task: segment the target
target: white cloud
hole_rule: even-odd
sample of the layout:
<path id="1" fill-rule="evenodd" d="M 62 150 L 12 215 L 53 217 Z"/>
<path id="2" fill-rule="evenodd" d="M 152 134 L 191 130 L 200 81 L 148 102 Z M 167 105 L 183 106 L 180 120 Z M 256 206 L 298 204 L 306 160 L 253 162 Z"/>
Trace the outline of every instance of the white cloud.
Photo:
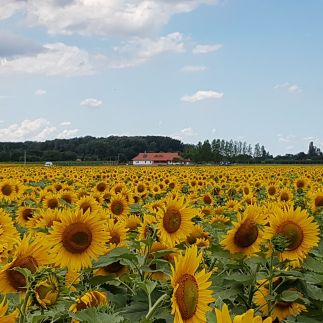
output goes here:
<path id="1" fill-rule="evenodd" d="M 185 72 L 192 73 L 205 71 L 207 69 L 206 66 L 190 65 L 186 66 L 185 66 L 180 70 L 183 72 Z"/>
<path id="2" fill-rule="evenodd" d="M 93 74 L 95 69 L 93 63 L 100 57 L 91 56 L 89 53 L 74 46 L 68 46 L 62 43 L 52 43 L 43 45 L 45 51 L 33 56 L 28 56 L 18 57 L 11 59 L 2 59 L 0 62 L 0 73 L 8 73 L 13 72 L 35 74 L 41 74 L 54 76 L 56 75 L 71 76 L 88 75 Z"/>
<path id="3" fill-rule="evenodd" d="M 50 140 L 56 138 L 62 139 L 74 137 L 78 133 L 79 129 L 66 129 L 60 132 L 57 127 L 44 118 L 39 118 L 32 120 L 26 119 L 19 123 L 15 123 L 8 126 L 4 128 L 0 128 L 0 141 L 5 142 L 13 142 L 34 141 L 41 141 Z"/>
<path id="4" fill-rule="evenodd" d="M 25 6 L 25 2 L 23 1 L 17 1 L 9 0 L 11 1 L 5 0 L 0 0 L 0 9 L 1 7 L 0 14 L 0 20 L 6 19 L 10 17 Z"/>
<path id="5" fill-rule="evenodd" d="M 195 54 L 206 54 L 208 53 L 217 51 L 223 48 L 223 44 L 211 44 L 207 45 L 197 45 L 193 48 L 192 53 Z"/>
<path id="6" fill-rule="evenodd" d="M 66 129 L 64 130 L 57 135 L 56 138 L 61 139 L 66 139 L 75 137 L 75 136 L 79 131 L 79 129 L 69 129 L 71 130 Z"/>
<path id="7" fill-rule="evenodd" d="M 15 123 L 10 125 L 6 128 L 0 128 L 0 141 L 17 141 L 34 140 L 38 136 L 44 131 L 51 128 L 50 124 L 47 120 L 42 118 L 40 118 L 33 120 L 25 120 L 20 123 Z"/>
<path id="8" fill-rule="evenodd" d="M 225 93 L 213 91 L 198 91 L 192 95 L 188 95 L 181 97 L 181 101 L 190 103 L 194 103 L 200 101 L 208 99 L 219 99 L 223 97 Z"/>
<path id="9" fill-rule="evenodd" d="M 54 126 L 50 126 L 48 125 L 37 134 L 32 137 L 32 140 L 39 141 L 44 141 L 52 137 L 52 136 L 57 130 L 58 129 Z"/>
<path id="10" fill-rule="evenodd" d="M 71 122 L 69 121 L 66 121 L 62 122 L 58 125 L 63 126 L 67 126 L 71 125 Z"/>
<path id="11" fill-rule="evenodd" d="M 197 134 L 191 127 L 187 127 L 187 128 L 182 129 L 178 131 L 172 135 L 170 136 L 172 137 L 179 140 L 184 141 L 189 138 L 196 136 Z"/>
<path id="12" fill-rule="evenodd" d="M 86 99 L 82 101 L 81 101 L 80 105 L 85 107 L 94 109 L 97 108 L 101 107 L 103 103 L 103 101 L 96 99 L 92 98 L 88 98 Z"/>
<path id="13" fill-rule="evenodd" d="M 181 53 L 185 52 L 184 38 L 182 34 L 178 32 L 174 32 L 156 39 L 135 37 L 119 46 L 114 47 L 114 54 L 117 56 L 109 63 L 109 67 L 114 68 L 123 68 L 135 66 L 145 62 L 153 57 L 166 53 Z"/>
<path id="14" fill-rule="evenodd" d="M 74 0 L 64 1 L 63 5 L 55 1 L 34 0 L 26 2 L 25 10 L 27 18 L 27 22 L 31 25 L 38 25 L 45 26 L 50 34 L 64 34 L 69 35 L 74 34 L 91 35 L 95 34 L 100 35 L 131 35 L 146 34 L 168 23 L 171 17 L 176 14 L 191 12 L 200 5 L 205 4 L 215 4 L 217 0 L 130 0 Z M 18 8 L 12 10 L 8 10 L 7 16 Z"/>
<path id="15" fill-rule="evenodd" d="M 47 92 L 45 90 L 41 89 L 37 89 L 35 92 L 35 95 L 40 96 L 45 95 Z"/>
<path id="16" fill-rule="evenodd" d="M 274 86 L 274 89 L 284 89 L 288 91 L 290 93 L 301 93 L 302 91 L 302 89 L 296 84 L 292 84 L 288 82 L 286 82 L 284 83 L 278 84 Z"/>

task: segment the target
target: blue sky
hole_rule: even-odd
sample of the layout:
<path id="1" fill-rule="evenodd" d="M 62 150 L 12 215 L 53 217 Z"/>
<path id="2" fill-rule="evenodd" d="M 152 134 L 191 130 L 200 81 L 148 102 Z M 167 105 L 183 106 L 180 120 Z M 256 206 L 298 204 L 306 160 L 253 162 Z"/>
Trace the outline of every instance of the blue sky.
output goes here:
<path id="1" fill-rule="evenodd" d="M 166 135 L 191 143 L 216 138 L 231 139 L 263 144 L 273 155 L 307 151 L 309 141 L 323 149 L 322 121 L 323 83 L 323 1 L 199 0 L 18 0 L 14 1 L 0 0 L 0 141 L 42 140 L 90 135 L 95 136 L 124 135 Z"/>

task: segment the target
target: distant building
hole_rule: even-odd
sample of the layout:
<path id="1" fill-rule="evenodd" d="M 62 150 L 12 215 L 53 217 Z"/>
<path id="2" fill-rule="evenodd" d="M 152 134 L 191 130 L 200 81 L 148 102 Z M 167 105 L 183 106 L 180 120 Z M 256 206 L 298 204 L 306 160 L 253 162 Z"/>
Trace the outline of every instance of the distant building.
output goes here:
<path id="1" fill-rule="evenodd" d="M 149 153 L 143 152 L 145 153 L 140 153 L 135 157 L 132 159 L 133 165 L 139 165 L 137 166 L 146 165 L 186 165 L 190 163 L 190 160 L 186 160 L 181 157 L 178 152 L 165 152 L 167 153 L 159 152 L 160 153 L 153 152 Z"/>

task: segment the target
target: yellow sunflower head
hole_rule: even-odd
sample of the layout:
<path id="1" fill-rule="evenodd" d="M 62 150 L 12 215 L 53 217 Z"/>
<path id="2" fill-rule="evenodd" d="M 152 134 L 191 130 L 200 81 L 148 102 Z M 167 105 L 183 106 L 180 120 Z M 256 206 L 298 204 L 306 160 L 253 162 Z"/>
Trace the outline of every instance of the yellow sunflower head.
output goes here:
<path id="1" fill-rule="evenodd" d="M 187 249 L 184 255 L 180 255 L 175 258 L 175 263 L 174 268 L 172 265 L 172 271 L 171 284 L 173 288 L 172 303 L 172 314 L 175 316 L 174 323 L 187 322 L 187 323 L 200 322 L 206 322 L 206 314 L 210 309 L 209 304 L 215 300 L 212 296 L 212 291 L 208 289 L 212 283 L 209 280 L 211 273 L 206 273 L 204 268 L 201 272 L 196 272 L 200 264 L 202 257 L 202 253 L 198 254 L 196 245 Z"/>
<path id="2" fill-rule="evenodd" d="M 159 209 L 157 213 L 158 221 L 157 225 L 160 239 L 163 243 L 170 247 L 173 247 L 177 244 L 181 242 L 186 240 L 187 236 L 191 233 L 194 227 L 191 220 L 197 212 L 195 209 L 190 208 L 186 202 L 185 203 L 184 197 L 176 198 L 170 197 L 166 199 L 165 204 L 162 209 Z"/>
<path id="3" fill-rule="evenodd" d="M 112 196 L 109 206 L 109 209 L 112 215 L 119 218 L 126 216 L 129 212 L 129 207 L 127 202 L 123 195 L 119 194 Z"/>
<path id="4" fill-rule="evenodd" d="M 104 220 L 99 217 L 97 213 L 91 213 L 89 210 L 84 213 L 81 209 L 77 209 L 73 210 L 63 210 L 61 218 L 61 222 L 54 222 L 51 232 L 48 239 L 52 247 L 51 250 L 51 254 L 56 265 L 62 267 L 77 271 L 82 268 L 91 267 L 92 263 L 91 261 L 101 255 L 105 254 L 106 250 L 105 244 L 109 241 L 110 236 L 106 230 L 106 224 Z"/>
<path id="5" fill-rule="evenodd" d="M 268 284 L 266 280 L 258 280 L 258 286 L 257 290 L 254 295 L 254 302 L 260 309 L 264 316 L 270 316 L 274 322 L 276 319 L 280 322 L 283 321 L 288 317 L 292 316 L 296 316 L 302 312 L 306 311 L 306 307 L 302 304 L 295 302 L 275 301 L 272 309 L 270 314 L 269 312 L 270 310 L 268 302 L 266 298 L 269 294 L 269 289 Z M 275 277 L 273 281 L 273 285 L 276 286 L 281 283 L 281 277 Z"/>
<path id="6" fill-rule="evenodd" d="M 106 293 L 99 291 L 91 291 L 85 293 L 77 299 L 76 299 L 75 303 L 70 306 L 69 311 L 75 313 L 80 310 L 92 307 L 98 307 L 98 306 L 107 304 L 108 300 Z"/>
<path id="7" fill-rule="evenodd" d="M 46 243 L 42 242 L 39 237 L 32 238 L 32 235 L 26 235 L 22 240 L 16 250 L 12 261 L 1 268 L 0 273 L 0 292 L 3 293 L 24 292 L 26 285 L 26 280 L 25 276 L 13 268 L 19 267 L 28 269 L 31 273 L 35 273 L 40 266 L 47 265 L 51 264 L 52 262 L 49 256 L 49 248 Z"/>
<path id="8" fill-rule="evenodd" d="M 269 220 L 269 226 L 265 227 L 264 239 L 272 240 L 276 236 L 283 236 L 287 241 L 287 247 L 280 254 L 281 260 L 286 260 L 291 261 L 291 265 L 295 267 L 299 266 L 301 261 L 305 259 L 309 251 L 314 247 L 318 245 L 319 239 L 319 228 L 318 224 L 314 222 L 314 218 L 308 215 L 307 211 L 299 208 L 294 209 L 292 208 L 281 208 L 277 207 L 273 210 Z"/>
<path id="9" fill-rule="evenodd" d="M 217 309 L 215 309 L 216 319 L 217 317 L 217 323 L 272 323 L 272 319 L 271 317 L 267 318 L 264 320 L 259 316 L 254 316 L 254 311 L 255 310 L 251 309 L 244 313 L 240 315 L 236 315 L 232 321 L 228 308 L 227 304 L 224 304 L 221 310 Z"/>
<path id="10" fill-rule="evenodd" d="M 255 206 L 249 206 L 245 211 L 241 217 L 238 213 L 238 222 L 232 222 L 233 228 L 229 231 L 221 242 L 222 247 L 227 250 L 231 253 L 240 253 L 244 254 L 248 256 L 252 255 L 260 251 L 260 246 L 263 240 L 263 232 L 260 226 L 265 225 L 265 216 L 263 211 L 261 207 Z"/>
<path id="11" fill-rule="evenodd" d="M 58 279 L 56 275 L 52 273 L 50 273 L 47 277 L 37 282 L 34 288 L 33 287 L 34 294 L 36 301 L 41 307 L 46 308 L 47 308 L 53 305 L 57 302 L 60 292 L 59 280 Z"/>
<path id="12" fill-rule="evenodd" d="M 77 207 L 85 213 L 85 212 L 89 211 L 91 213 L 96 212 L 99 208 L 100 207 L 98 203 L 93 197 L 94 196 L 87 196 L 80 198 L 76 203 Z"/>

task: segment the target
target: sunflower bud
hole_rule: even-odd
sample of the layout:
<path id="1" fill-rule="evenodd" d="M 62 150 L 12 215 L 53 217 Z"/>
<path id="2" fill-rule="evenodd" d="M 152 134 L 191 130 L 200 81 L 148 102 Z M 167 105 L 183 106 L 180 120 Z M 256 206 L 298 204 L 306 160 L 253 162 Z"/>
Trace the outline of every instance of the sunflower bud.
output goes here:
<path id="1" fill-rule="evenodd" d="M 45 308 L 54 304 L 55 304 L 59 296 L 59 284 L 58 279 L 54 274 L 50 274 L 47 278 L 42 280 L 37 283 L 34 289 L 34 292 L 37 303 L 41 306 Z"/>

